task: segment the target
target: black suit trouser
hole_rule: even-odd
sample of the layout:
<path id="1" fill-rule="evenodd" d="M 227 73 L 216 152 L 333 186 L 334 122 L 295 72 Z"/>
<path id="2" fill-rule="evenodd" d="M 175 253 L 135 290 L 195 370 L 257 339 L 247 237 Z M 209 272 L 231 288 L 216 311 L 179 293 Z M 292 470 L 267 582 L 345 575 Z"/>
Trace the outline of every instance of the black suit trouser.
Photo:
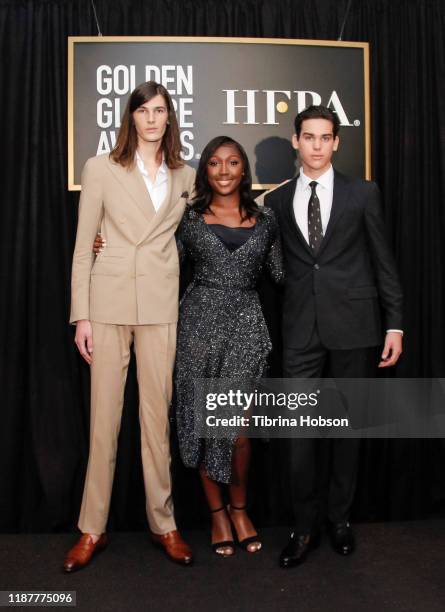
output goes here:
<path id="1" fill-rule="evenodd" d="M 327 517 L 331 522 L 336 523 L 348 520 L 356 485 L 360 440 L 351 438 L 343 439 L 295 438 L 289 440 L 290 452 L 290 474 L 292 503 L 296 531 L 303 535 L 319 529 L 321 521 Z M 376 347 L 347 350 L 330 350 L 323 346 L 315 326 L 309 343 L 304 349 L 284 348 L 283 359 L 283 373 L 286 378 L 364 378 L 374 376 L 379 352 Z"/>

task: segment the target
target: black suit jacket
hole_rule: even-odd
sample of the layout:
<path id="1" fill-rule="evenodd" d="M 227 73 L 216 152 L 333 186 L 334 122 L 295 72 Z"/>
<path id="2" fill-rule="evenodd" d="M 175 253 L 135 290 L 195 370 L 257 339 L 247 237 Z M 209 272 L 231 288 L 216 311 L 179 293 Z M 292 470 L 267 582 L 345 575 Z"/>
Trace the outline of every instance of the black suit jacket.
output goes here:
<path id="1" fill-rule="evenodd" d="M 383 312 L 385 329 L 402 329 L 402 292 L 394 260 L 386 240 L 384 223 L 381 211 L 379 189 L 375 183 L 348 177 L 334 170 L 333 204 L 329 221 L 322 243 L 315 257 L 311 251 L 297 224 L 293 209 L 293 200 L 298 176 L 266 196 L 264 203 L 275 211 L 281 227 L 286 273 L 283 309 L 283 344 L 289 348 L 304 348 L 309 341 L 316 322 L 322 344 L 329 349 L 349 349 L 375 346 L 382 343 L 383 333 L 380 313 Z"/>

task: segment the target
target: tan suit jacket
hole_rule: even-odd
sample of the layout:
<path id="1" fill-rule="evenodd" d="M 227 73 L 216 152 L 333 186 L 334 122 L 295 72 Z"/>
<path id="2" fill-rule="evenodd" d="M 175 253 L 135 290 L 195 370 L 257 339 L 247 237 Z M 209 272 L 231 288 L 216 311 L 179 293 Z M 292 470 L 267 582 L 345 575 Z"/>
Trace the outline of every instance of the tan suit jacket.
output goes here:
<path id="1" fill-rule="evenodd" d="M 179 262 L 174 234 L 183 214 L 187 198 L 193 193 L 195 172 L 188 166 L 168 171 L 168 194 L 163 204 L 156 213 L 137 165 L 129 170 L 110 160 L 107 153 L 87 160 L 82 175 L 82 192 L 80 200 L 77 234 L 72 271 L 72 294 L 70 322 L 85 319 L 103 323 L 128 325 L 173 323 L 177 321 L 178 311 Z M 99 229 L 107 239 L 106 249 L 96 257 L 92 251 L 95 236 Z"/>

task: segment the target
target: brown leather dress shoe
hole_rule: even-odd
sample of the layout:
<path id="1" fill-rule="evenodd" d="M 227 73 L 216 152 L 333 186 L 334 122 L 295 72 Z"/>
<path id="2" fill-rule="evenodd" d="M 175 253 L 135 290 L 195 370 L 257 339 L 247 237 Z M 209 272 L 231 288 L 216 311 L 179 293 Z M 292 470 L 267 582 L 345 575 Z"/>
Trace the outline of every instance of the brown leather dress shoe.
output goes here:
<path id="1" fill-rule="evenodd" d="M 63 567 L 65 572 L 71 572 L 79 570 L 83 568 L 88 564 L 95 553 L 99 552 L 105 548 L 108 542 L 106 534 L 102 534 L 96 543 L 94 543 L 90 534 L 83 534 L 80 538 L 76 545 L 69 550 L 66 556 Z"/>
<path id="2" fill-rule="evenodd" d="M 190 565 L 193 561 L 193 556 L 192 551 L 188 544 L 183 540 L 180 534 L 176 529 L 165 534 L 155 534 L 151 532 L 151 538 L 154 545 L 163 549 L 168 557 L 174 562 L 185 565 Z"/>

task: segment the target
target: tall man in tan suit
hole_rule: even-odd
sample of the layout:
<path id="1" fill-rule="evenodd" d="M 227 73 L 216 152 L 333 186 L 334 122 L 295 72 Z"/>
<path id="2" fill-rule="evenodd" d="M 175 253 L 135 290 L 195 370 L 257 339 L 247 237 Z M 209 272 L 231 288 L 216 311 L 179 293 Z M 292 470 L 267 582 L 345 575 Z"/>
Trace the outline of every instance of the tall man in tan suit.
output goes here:
<path id="1" fill-rule="evenodd" d="M 132 93 L 125 110 L 116 146 L 111 153 L 89 159 L 84 167 L 77 233 L 72 272 L 72 300 L 70 321 L 77 324 L 75 342 L 81 354 L 91 367 L 91 410 L 90 453 L 78 527 L 84 534 L 67 555 L 63 568 L 68 572 L 84 567 L 95 553 L 104 548 L 107 542 L 105 533 L 112 487 L 126 378 L 132 342 L 136 353 L 140 403 L 141 443 L 147 514 L 153 542 L 162 547 L 172 560 L 185 564 L 191 563 L 193 554 L 176 529 L 171 494 L 168 409 L 171 396 L 178 310 L 179 263 L 174 234 L 194 185 L 194 171 L 181 161 L 179 131 L 171 99 L 165 87 L 153 82 L 140 84 Z M 92 252 L 93 241 L 98 230 L 107 238 L 107 250 L 95 258 Z"/>

